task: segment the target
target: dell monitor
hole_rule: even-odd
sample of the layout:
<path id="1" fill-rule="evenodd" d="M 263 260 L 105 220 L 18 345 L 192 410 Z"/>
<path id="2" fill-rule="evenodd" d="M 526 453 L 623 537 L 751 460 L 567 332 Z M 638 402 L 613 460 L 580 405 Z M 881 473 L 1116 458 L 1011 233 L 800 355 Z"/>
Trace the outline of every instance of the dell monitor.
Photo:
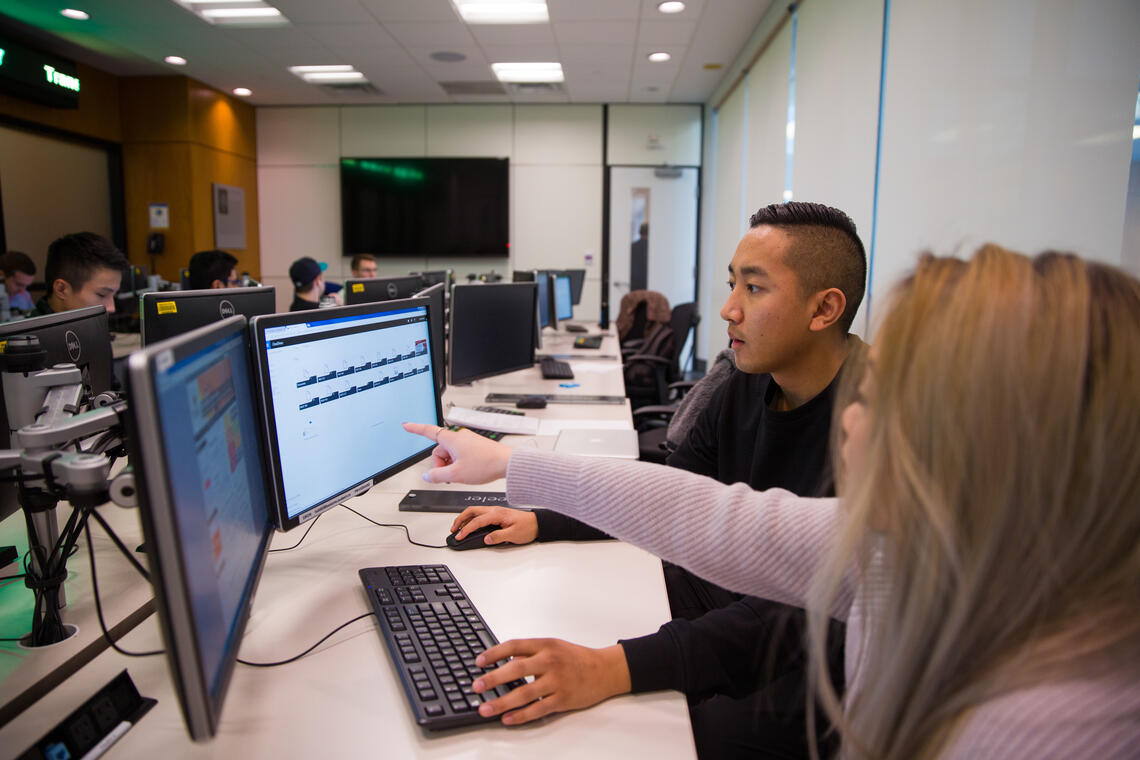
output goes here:
<path id="1" fill-rule="evenodd" d="M 245 317 L 235 315 L 131 354 L 128 361 L 130 450 L 137 480 L 141 518 L 167 661 L 189 735 L 198 742 L 216 735 L 225 698 L 273 531 L 264 454 L 260 436 Z"/>
<path id="2" fill-rule="evenodd" d="M 459 284 L 454 287 L 451 300 L 449 350 L 449 383 L 459 384 L 532 366 L 535 360 L 535 318 L 537 287 L 534 283 Z"/>
<path id="3" fill-rule="evenodd" d="M 446 372 L 445 374 L 446 360 L 444 349 L 445 345 L 445 329 L 446 299 L 447 285 L 441 282 L 432 285 L 416 293 L 415 298 L 428 298 L 431 329 L 432 357 L 436 369 L 435 373 L 436 383 L 441 394 L 445 385 Z"/>
<path id="4" fill-rule="evenodd" d="M 367 278 L 346 280 L 344 288 L 345 305 L 350 305 L 409 298 L 424 287 L 423 281 L 419 275 Z"/>
<path id="5" fill-rule="evenodd" d="M 288 530 L 369 489 L 375 483 L 429 455 L 434 444 L 402 429 L 405 421 L 442 425 L 442 414 L 431 349 L 430 308 L 427 299 L 411 299 L 255 317 L 251 327 L 276 520 L 280 530 Z"/>
<path id="6" fill-rule="evenodd" d="M 140 298 L 139 307 L 142 345 L 146 346 L 237 314 L 248 318 L 276 312 L 275 287 L 248 287 L 246 288 L 210 289 L 144 293 Z"/>
<path id="7" fill-rule="evenodd" d="M 555 313 L 558 321 L 567 321 L 573 318 L 573 306 L 571 284 L 571 278 L 561 273 L 551 275 L 554 288 Z"/>

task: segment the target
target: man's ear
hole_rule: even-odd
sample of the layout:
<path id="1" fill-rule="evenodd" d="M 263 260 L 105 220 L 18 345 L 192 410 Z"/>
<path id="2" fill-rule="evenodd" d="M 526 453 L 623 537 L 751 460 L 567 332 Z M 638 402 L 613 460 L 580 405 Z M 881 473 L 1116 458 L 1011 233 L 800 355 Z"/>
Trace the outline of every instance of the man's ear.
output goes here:
<path id="1" fill-rule="evenodd" d="M 69 299 L 72 294 L 72 289 L 69 283 L 65 280 L 61 278 L 58 278 L 53 281 L 50 292 L 58 299 L 63 300 Z"/>
<path id="2" fill-rule="evenodd" d="M 211 282 L 210 289 L 223 289 L 228 286 L 222 281 L 218 279 L 216 279 Z"/>
<path id="3" fill-rule="evenodd" d="M 815 308 L 808 328 L 813 331 L 823 331 L 833 326 L 841 319 L 846 307 L 846 298 L 842 291 L 837 288 L 830 288 L 816 294 L 813 298 Z"/>

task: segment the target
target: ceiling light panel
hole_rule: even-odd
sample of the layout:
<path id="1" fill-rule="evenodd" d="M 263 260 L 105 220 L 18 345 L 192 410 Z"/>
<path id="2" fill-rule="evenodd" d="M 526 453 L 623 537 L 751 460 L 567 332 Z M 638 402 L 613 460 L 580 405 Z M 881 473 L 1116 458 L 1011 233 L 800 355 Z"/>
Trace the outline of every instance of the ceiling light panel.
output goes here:
<path id="1" fill-rule="evenodd" d="M 546 83 L 563 82 L 564 78 L 561 63 L 555 62 L 502 62 L 500 63 L 492 63 L 492 69 L 499 81 L 504 82 L 542 82 Z"/>
<path id="2" fill-rule="evenodd" d="M 549 22 L 549 15 L 545 0 L 452 0 L 461 18 L 468 24 L 533 24 Z"/>
<path id="3" fill-rule="evenodd" d="M 355 70 L 353 66 L 345 64 L 338 64 L 334 65 L 305 65 L 289 67 L 289 71 L 307 82 L 320 84 L 339 83 L 361 83 L 365 81 L 364 75 L 360 72 Z"/>
<path id="4" fill-rule="evenodd" d="M 262 26 L 274 26 L 288 24 L 288 19 L 275 7 L 261 0 L 173 0 L 178 4 L 209 23 L 219 25 Z"/>

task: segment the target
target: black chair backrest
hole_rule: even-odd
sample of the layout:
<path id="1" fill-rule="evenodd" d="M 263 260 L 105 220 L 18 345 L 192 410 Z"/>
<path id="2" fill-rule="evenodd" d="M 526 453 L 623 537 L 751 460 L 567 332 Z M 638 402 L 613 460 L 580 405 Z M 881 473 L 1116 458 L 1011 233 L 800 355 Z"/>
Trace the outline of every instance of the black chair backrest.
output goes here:
<path id="1" fill-rule="evenodd" d="M 674 334 L 674 353 L 672 358 L 675 365 L 679 366 L 681 353 L 691 331 L 695 329 L 700 319 L 697 309 L 697 305 L 693 302 L 675 305 L 671 313 L 670 326 Z"/>
<path id="2" fill-rule="evenodd" d="M 645 302 L 641 302 L 635 308 L 633 315 L 633 323 L 626 335 L 622 337 L 622 341 L 635 340 L 639 340 L 644 338 L 647 319 L 646 314 L 647 310 L 647 306 Z"/>

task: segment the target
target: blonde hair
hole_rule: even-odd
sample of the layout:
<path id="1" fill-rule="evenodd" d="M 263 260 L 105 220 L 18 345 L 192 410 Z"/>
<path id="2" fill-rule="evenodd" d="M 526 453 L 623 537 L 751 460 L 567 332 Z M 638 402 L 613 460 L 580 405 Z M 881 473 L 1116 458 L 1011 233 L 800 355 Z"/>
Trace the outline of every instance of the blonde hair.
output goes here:
<path id="1" fill-rule="evenodd" d="M 1047 681 L 1102 674 L 1112 667 L 1140 671 L 1140 283 L 1121 271 L 1065 254 L 1047 253 L 1033 259 L 987 244 L 968 261 L 923 256 L 914 274 L 898 287 L 875 340 L 870 432 L 864 472 L 845 473 L 841 485 L 845 515 L 833 557 L 817 581 L 809 619 L 815 693 L 842 735 L 846 755 L 890 759 L 937 757 L 976 707 L 999 695 Z M 866 639 L 858 645 L 857 688 L 840 701 L 823 672 L 826 617 L 841 578 L 856 567 L 866 590 Z"/>

